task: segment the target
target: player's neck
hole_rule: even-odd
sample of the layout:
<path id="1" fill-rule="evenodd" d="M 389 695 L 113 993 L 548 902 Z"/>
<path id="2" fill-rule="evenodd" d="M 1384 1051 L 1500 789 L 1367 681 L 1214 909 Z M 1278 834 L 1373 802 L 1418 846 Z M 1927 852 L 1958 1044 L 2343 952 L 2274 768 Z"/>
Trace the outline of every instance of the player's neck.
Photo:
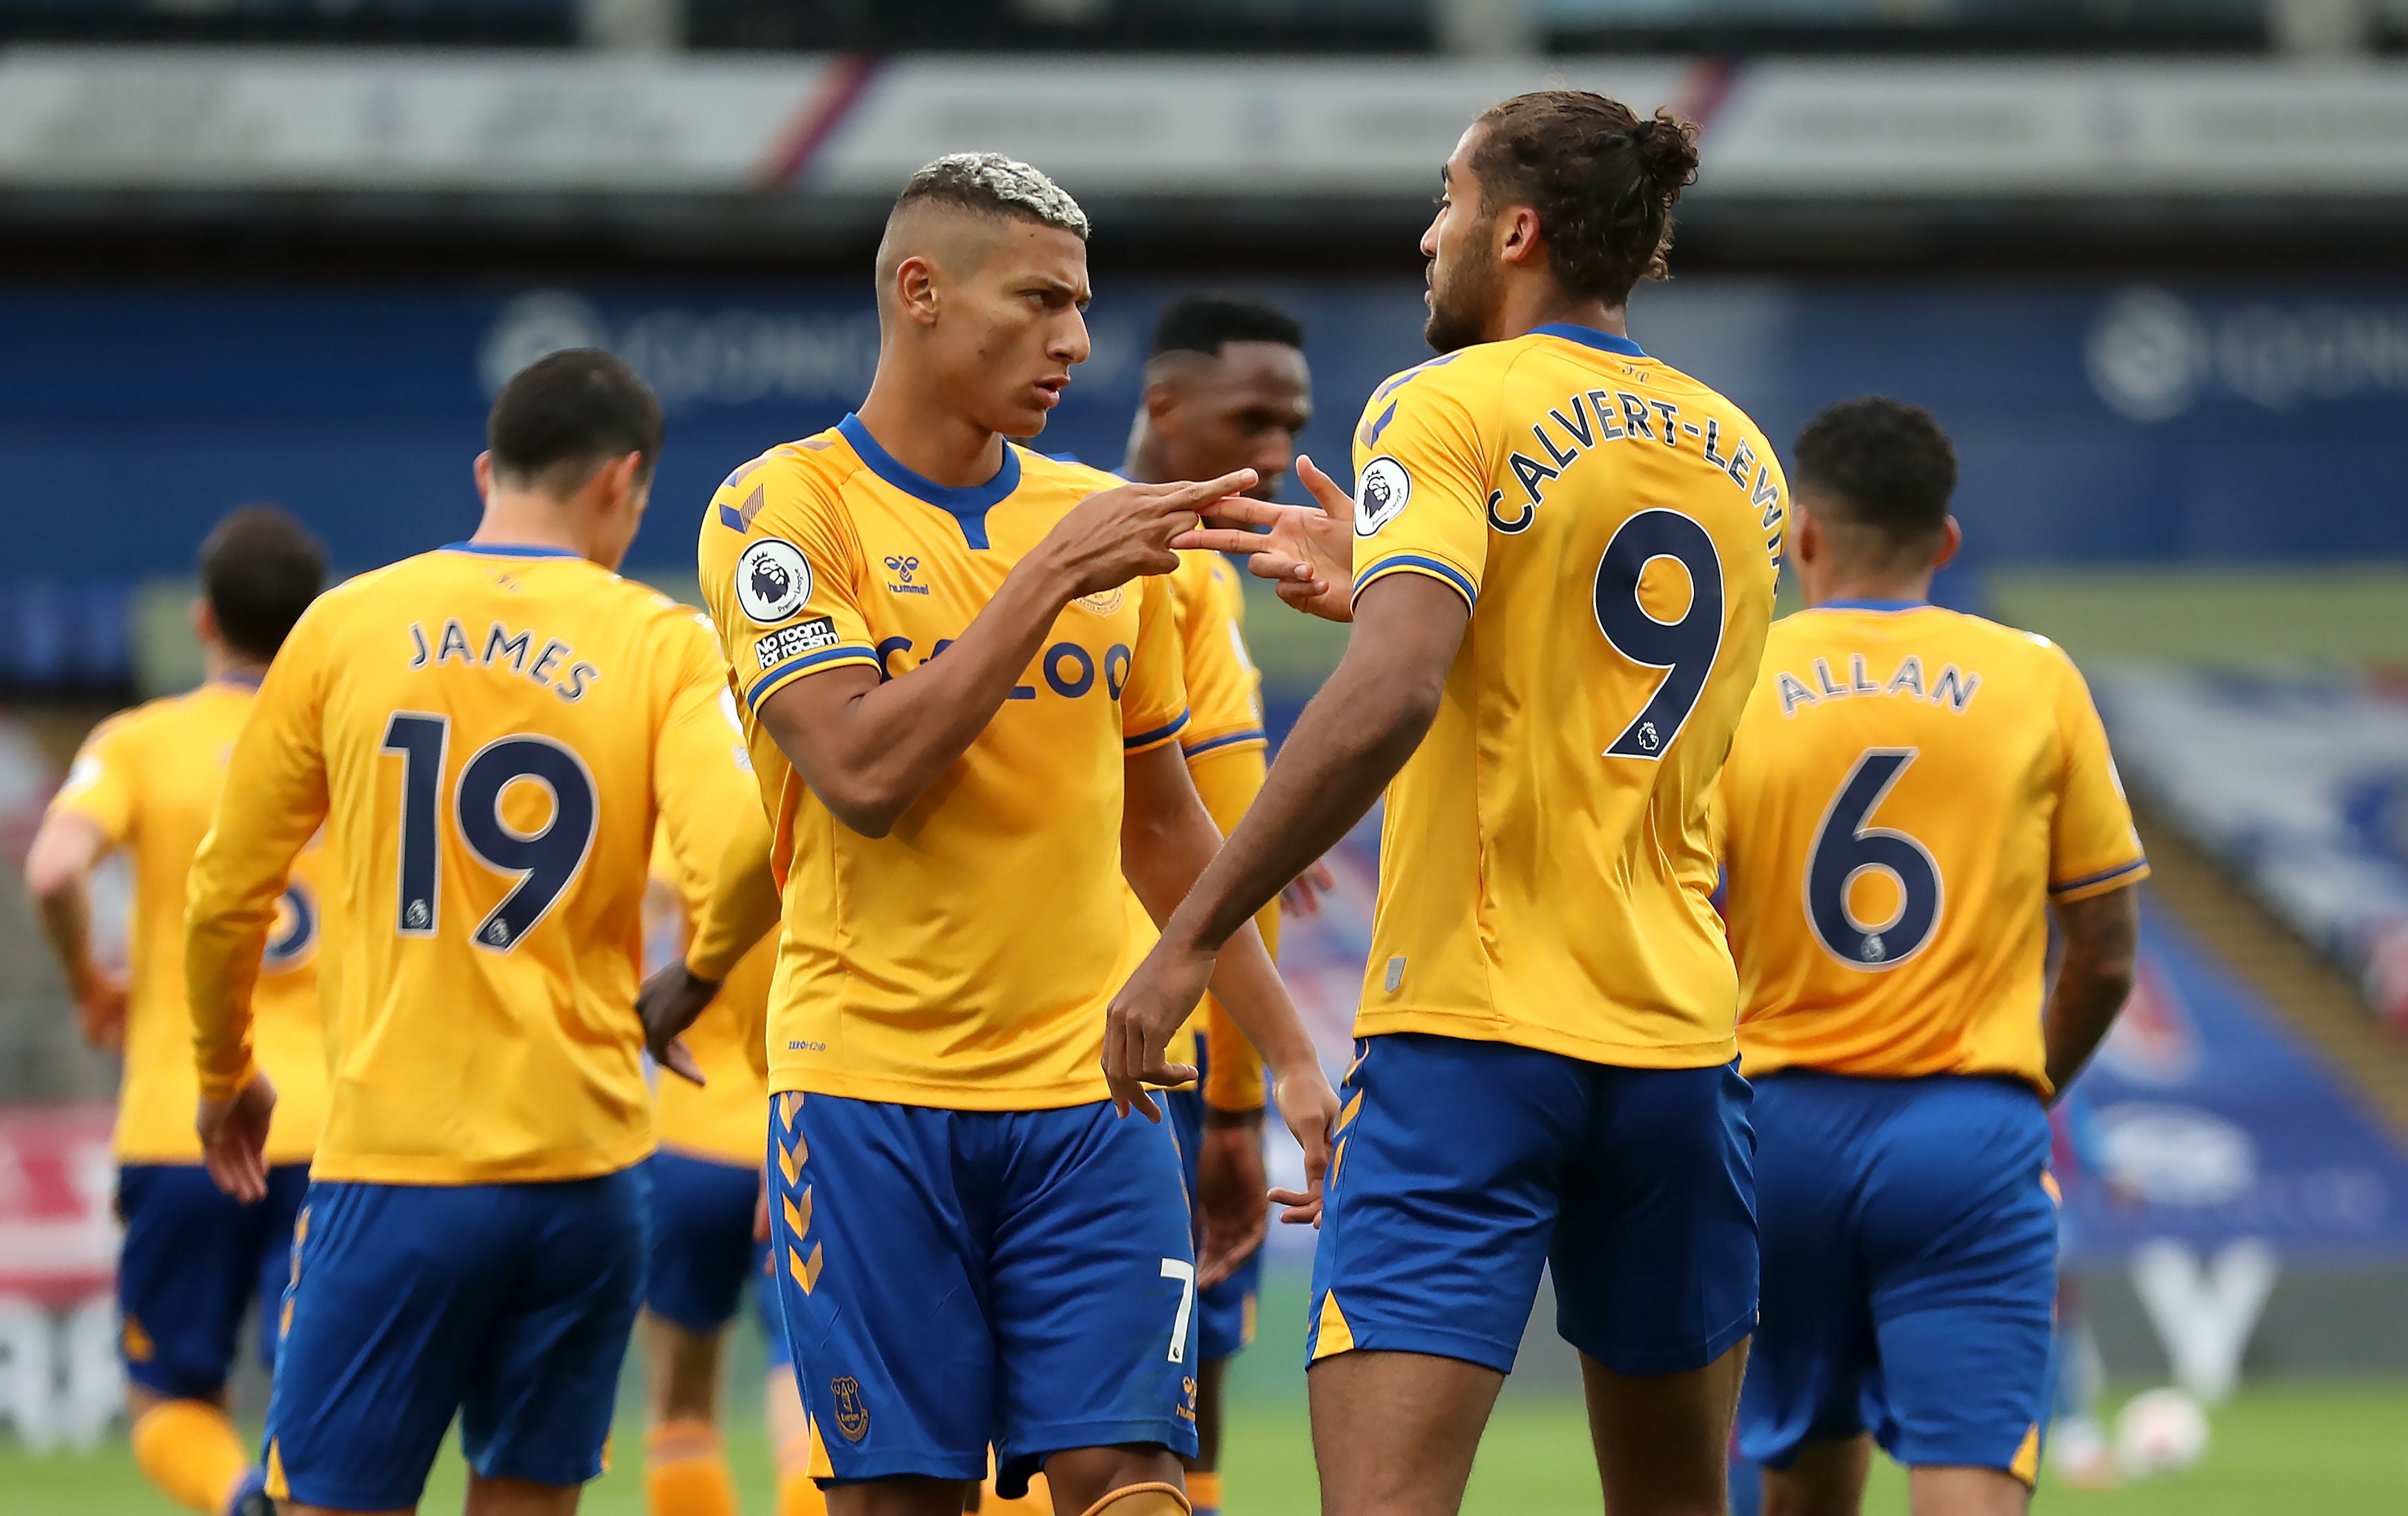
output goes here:
<path id="1" fill-rule="evenodd" d="M 1618 336 L 1627 337 L 1627 307 L 1609 307 L 1598 301 L 1570 296 L 1549 278 L 1508 280 L 1497 316 L 1496 340 L 1510 340 L 1548 325 L 1568 324 L 1587 327 Z"/>
<path id="2" fill-rule="evenodd" d="M 569 507 L 545 494 L 529 492 L 496 490 L 489 495 L 480 522 L 468 541 L 482 545 L 550 548 L 563 550 L 595 560 L 597 547 Z"/>
<path id="3" fill-rule="evenodd" d="M 206 682 L 228 680 L 256 684 L 265 676 L 268 663 L 237 655 L 221 643 L 211 641 L 203 643 L 204 674 Z"/>
<path id="4" fill-rule="evenodd" d="M 883 365 L 855 414 L 863 426 L 897 463 L 933 483 L 951 489 L 987 485 L 1004 465 L 1004 437 L 925 394 L 913 394 L 908 381 L 896 380 Z"/>
<path id="5" fill-rule="evenodd" d="M 1809 608 L 1835 602 L 1924 603 L 1929 600 L 1933 573 L 1928 569 L 1919 573 L 1835 572 L 1813 576 L 1812 583 L 1801 574 L 1799 589 Z"/>

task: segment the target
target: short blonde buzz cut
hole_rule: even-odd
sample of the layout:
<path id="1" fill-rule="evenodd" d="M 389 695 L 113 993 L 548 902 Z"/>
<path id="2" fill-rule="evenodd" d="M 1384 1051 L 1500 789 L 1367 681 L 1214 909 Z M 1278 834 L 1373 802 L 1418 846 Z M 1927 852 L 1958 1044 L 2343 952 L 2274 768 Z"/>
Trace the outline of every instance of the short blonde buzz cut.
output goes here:
<path id="1" fill-rule="evenodd" d="M 888 218 L 876 258 L 877 294 L 882 327 L 890 323 L 896 275 L 905 260 L 917 254 L 932 257 L 955 277 L 966 277 L 982 262 L 1003 222 L 1017 220 L 1068 232 L 1084 243 L 1091 225 L 1076 201 L 1048 176 L 1029 164 L 993 152 L 959 152 L 939 157 L 914 173 L 907 182 Z"/>
<path id="2" fill-rule="evenodd" d="M 1026 163 L 996 152 L 959 152 L 939 157 L 911 175 L 894 207 L 896 214 L 923 202 L 949 205 L 974 212 L 1027 219 L 1069 232 L 1085 241 L 1090 236 L 1090 222 L 1079 204 L 1046 174 Z"/>

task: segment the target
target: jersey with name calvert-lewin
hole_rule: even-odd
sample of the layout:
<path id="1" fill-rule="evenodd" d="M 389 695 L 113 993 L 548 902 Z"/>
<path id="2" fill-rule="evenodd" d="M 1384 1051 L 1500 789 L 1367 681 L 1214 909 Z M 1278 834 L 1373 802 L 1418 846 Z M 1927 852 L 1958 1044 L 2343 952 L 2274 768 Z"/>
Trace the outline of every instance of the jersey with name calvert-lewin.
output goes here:
<path id="1" fill-rule="evenodd" d="M 849 829 L 799 780 L 757 717 L 761 705 L 795 679 L 853 665 L 901 679 L 959 637 L 1019 561 L 1082 499 L 1123 482 L 1108 474 L 1006 444 L 1002 469 L 982 487 L 942 487 L 909 470 L 850 415 L 838 427 L 768 451 L 724 480 L 706 513 L 697 545 L 700 579 L 732 671 L 773 834 L 772 857 L 783 889 L 782 932 L 768 1021 L 770 1089 L 960 1109 L 1042 1109 L 1103 1100 L 1102 1013 L 1147 946 L 1131 922 L 1120 860 L 1125 755 L 1174 742 L 1188 720 L 1168 579 L 1146 577 L 1066 606 L 1017 684 L 961 757 L 879 838 Z"/>
<path id="2" fill-rule="evenodd" d="M 2075 901 L 2138 882 L 2148 871 L 2098 712 L 2072 661 L 2045 638 L 1920 602 L 1833 602 L 1786 618 L 1774 627 L 1724 777 L 1718 806 L 1732 943 L 1741 967 L 1742 1070 L 1754 1077 L 1794 1065 L 1855 1075 L 2003 1074 L 2047 1090 L 2042 1023 L 2047 901 Z"/>
<path id="3" fill-rule="evenodd" d="M 253 705 L 255 682 L 228 676 L 112 717 L 88 737 L 50 809 L 84 817 L 130 859 L 134 895 L 128 936 L 130 979 L 115 1150 L 121 1162 L 193 1164 L 202 1159 L 194 1122 L 198 1094 L 183 964 L 186 884 L 193 858 L 210 822 L 234 742 Z M 318 880 L 322 849 L 310 845 L 293 860 L 264 949 L 255 997 L 259 1061 L 280 1094 L 265 1151 L 270 1164 L 306 1163 L 311 1153 L 325 1106 L 325 1071 L 318 1000 L 317 962 L 324 922 Z"/>
<path id="4" fill-rule="evenodd" d="M 1355 597 L 1393 574 L 1426 574 L 1460 593 L 1472 610 L 1434 723 L 1387 793 L 1377 909 L 1357 1033 L 1422 1032 L 1511 1043 L 1612 1065 L 1703 1067 L 1734 1056 L 1735 972 L 1712 901 L 1716 877 L 1708 808 L 1770 622 L 1787 493 L 1770 446 L 1738 406 L 1620 337 L 1583 326 L 1556 325 L 1445 355 L 1390 379 L 1372 393 L 1356 434 Z"/>
<path id="5" fill-rule="evenodd" d="M 713 868 L 726 850 L 725 820 L 750 800 L 739 736 L 725 712 L 724 667 L 698 613 L 563 550 L 468 542 L 416 556 L 329 591 L 300 620 L 272 666 L 232 756 L 215 822 L 193 866 L 185 961 L 204 1090 L 228 1094 L 249 1077 L 251 980 L 286 863 L 322 822 L 332 865 L 322 882 L 330 948 L 322 957 L 330 1104 L 312 1174 L 321 1179 L 394 1183 L 466 1184 L 586 1178 L 631 1166 L 652 1149 L 651 1107 L 635 1010 L 647 864 L 658 823 L 677 855 Z"/>

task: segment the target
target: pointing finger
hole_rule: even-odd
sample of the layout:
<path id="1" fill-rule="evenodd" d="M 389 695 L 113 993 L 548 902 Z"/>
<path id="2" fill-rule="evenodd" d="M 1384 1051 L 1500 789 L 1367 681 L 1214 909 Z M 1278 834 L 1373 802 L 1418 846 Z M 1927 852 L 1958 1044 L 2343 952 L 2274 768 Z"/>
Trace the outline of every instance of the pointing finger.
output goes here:
<path id="1" fill-rule="evenodd" d="M 1226 497 L 1241 495 L 1258 482 L 1258 477 L 1253 469 L 1240 469 L 1211 480 L 1184 482 L 1166 486 L 1167 493 L 1160 499 L 1165 508 L 1184 508 L 1193 510 L 1207 503 Z"/>

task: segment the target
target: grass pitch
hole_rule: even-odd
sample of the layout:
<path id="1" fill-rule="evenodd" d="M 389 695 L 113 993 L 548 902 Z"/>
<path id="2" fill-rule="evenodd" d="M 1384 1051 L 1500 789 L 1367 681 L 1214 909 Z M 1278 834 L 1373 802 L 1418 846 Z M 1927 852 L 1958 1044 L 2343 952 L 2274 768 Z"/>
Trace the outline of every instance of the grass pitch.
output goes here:
<path id="1" fill-rule="evenodd" d="M 2043 1477 L 2036 1509 L 2093 1516 L 2400 1516 L 2408 1506 L 2408 1380 L 2283 1381 L 2251 1387 L 2214 1412 L 2210 1451 L 2201 1465 L 2185 1474 L 2101 1492 L 2068 1489 Z M 1300 1280 L 1274 1280 L 1265 1293 L 1261 1340 L 1233 1366 L 1225 1459 L 1226 1509 L 1233 1516 L 1317 1516 L 1318 1503 L 1300 1368 L 1305 1293 Z M 1469 1516 L 1542 1516 L 1598 1511 L 1599 1495 L 1582 1409 L 1575 1397 L 1543 1389 L 1536 1373 L 1511 1381 L 1484 1441 L 1464 1508 Z M 172 1516 L 174 1509 L 142 1480 L 119 1432 L 92 1453 L 27 1454 L 0 1434 L 0 1516 Z M 581 1509 L 591 1516 L 645 1516 L 632 1365 L 610 1472 L 589 1488 Z M 728 1448 L 746 1516 L 774 1516 L 770 1455 L 758 1414 L 745 1414 L 728 1427 Z M 433 1516 L 460 1510 L 464 1472 L 455 1451 L 446 1451 L 420 1509 Z M 1904 1472 L 1879 1459 L 1866 1516 L 1907 1516 Z M 762 1363 L 757 1342 L 736 1343 L 728 1405 L 750 1408 Z"/>
<path id="2" fill-rule="evenodd" d="M 2388 1516 L 2408 1509 L 2408 1383 L 2329 1381 L 2253 1388 L 2215 1412 L 2211 1451 L 2188 1474 L 2095 1494 L 2043 1482 L 2037 1509 L 2099 1516 Z M 1598 1498 L 1581 1408 L 1574 1402 L 1524 1399 L 1505 1403 L 1487 1433 L 1464 1509 L 1472 1516 L 1544 1516 L 1598 1510 Z M 173 1509 L 141 1480 L 122 1440 L 113 1439 L 93 1453 L 34 1456 L 0 1442 L 0 1509 L 12 1516 L 168 1516 Z M 1225 1488 L 1231 1516 L 1313 1516 L 1318 1509 L 1307 1427 L 1298 1406 L 1249 1403 L 1231 1417 Z M 771 1516 L 768 1449 L 757 1420 L 731 1427 L 730 1448 L 747 1516 Z M 644 1516 L 642 1485 L 630 1437 L 621 1437 L 614 1470 L 589 1489 L 582 1509 L 594 1516 Z M 462 1473 L 456 1455 L 447 1454 L 430 1484 L 423 1510 L 439 1516 L 460 1509 Z M 1885 1463 L 1878 1468 L 1867 1516 L 1905 1516 L 1904 1475 Z"/>

